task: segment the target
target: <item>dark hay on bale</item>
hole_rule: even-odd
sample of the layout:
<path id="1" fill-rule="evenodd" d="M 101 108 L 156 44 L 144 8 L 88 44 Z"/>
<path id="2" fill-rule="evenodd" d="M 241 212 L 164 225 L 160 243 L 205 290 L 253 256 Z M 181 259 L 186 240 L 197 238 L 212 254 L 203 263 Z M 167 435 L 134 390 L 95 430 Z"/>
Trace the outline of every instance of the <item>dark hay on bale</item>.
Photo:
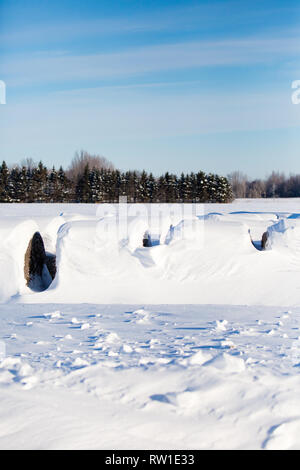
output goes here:
<path id="1" fill-rule="evenodd" d="M 45 263 L 46 255 L 43 240 L 39 232 L 35 232 L 33 236 L 29 243 L 28 247 L 26 251 L 25 256 L 24 274 L 28 285 L 34 276 L 42 276 L 43 267 Z"/>
<path id="2" fill-rule="evenodd" d="M 47 252 L 46 259 L 46 265 L 48 269 L 50 275 L 52 279 L 52 281 L 55 277 L 56 273 L 56 257 L 55 255 L 49 254 Z"/>
<path id="3" fill-rule="evenodd" d="M 29 244 L 25 254 L 24 265 L 24 276 L 26 280 L 27 286 L 31 287 L 34 290 L 42 290 L 46 289 L 54 278 L 56 273 L 56 255 L 46 254 L 43 240 L 39 232 L 35 232 Z"/>
<path id="4" fill-rule="evenodd" d="M 152 246 L 151 237 L 149 233 L 147 232 L 145 232 L 143 239 L 143 247 L 150 247 Z"/>
<path id="5" fill-rule="evenodd" d="M 264 250 L 266 249 L 268 238 L 268 233 L 267 231 L 263 233 L 261 243 L 261 249 Z"/>

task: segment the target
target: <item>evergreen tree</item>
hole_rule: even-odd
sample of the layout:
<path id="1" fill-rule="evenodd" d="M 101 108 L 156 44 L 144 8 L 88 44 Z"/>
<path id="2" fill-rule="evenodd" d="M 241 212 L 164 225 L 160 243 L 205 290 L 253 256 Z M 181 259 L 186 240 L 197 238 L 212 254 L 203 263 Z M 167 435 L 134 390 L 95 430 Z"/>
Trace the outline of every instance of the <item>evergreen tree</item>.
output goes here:
<path id="1" fill-rule="evenodd" d="M 47 169 L 40 160 L 37 168 L 33 168 L 32 172 L 31 181 L 31 186 L 29 194 L 29 202 L 47 202 L 47 182 L 48 178 Z"/>
<path id="2" fill-rule="evenodd" d="M 82 202 L 87 203 L 112 202 L 118 202 L 120 196 L 127 196 L 128 202 L 139 202 L 146 203 L 157 202 L 164 203 L 187 202 L 228 202 L 233 199 L 232 188 L 227 178 L 213 174 L 206 175 L 203 171 L 187 174 L 182 173 L 179 179 L 175 174 L 167 172 L 163 175 L 155 178 L 152 173 L 148 174 L 144 169 L 141 173 L 134 171 L 121 172 L 118 170 L 93 167 L 91 170 L 87 164 L 75 183 L 68 179 L 62 167 L 57 171 L 54 166 L 50 172 L 41 162 L 36 167 L 31 165 L 20 168 L 15 166 L 10 171 L 4 161 L 0 168 L 0 202 Z M 267 186 L 259 180 L 247 185 L 249 195 L 267 194 L 265 187 L 269 192 L 272 183 L 277 195 L 299 195 L 300 176 L 292 176 L 287 180 L 280 178 L 274 174 L 268 179 L 272 182 Z"/>
<path id="3" fill-rule="evenodd" d="M 138 190 L 138 201 L 144 203 L 149 202 L 150 198 L 148 184 L 148 177 L 147 173 L 143 170 L 139 179 Z"/>
<path id="4" fill-rule="evenodd" d="M 8 169 L 5 161 L 4 160 L 0 168 L 0 202 L 10 202 L 9 191 L 8 192 L 9 174 Z"/>
<path id="5" fill-rule="evenodd" d="M 90 184 L 90 180 L 89 176 L 90 174 L 88 165 L 86 165 L 84 171 L 83 175 L 79 178 L 76 188 L 76 198 L 77 202 L 87 203 L 92 202 L 92 194 Z"/>
<path id="6" fill-rule="evenodd" d="M 25 166 L 23 166 L 20 171 L 19 171 L 17 180 L 15 182 L 15 190 L 16 198 L 17 202 L 27 202 L 28 200 L 28 185 L 27 174 L 27 170 Z"/>
<path id="7" fill-rule="evenodd" d="M 21 202 L 18 198 L 17 191 L 17 187 L 19 176 L 19 171 L 18 167 L 14 167 L 10 172 L 8 175 L 8 184 L 7 193 L 9 202 Z"/>
<path id="8" fill-rule="evenodd" d="M 60 191 L 58 177 L 57 171 L 56 171 L 54 165 L 48 177 L 47 188 L 46 193 L 48 202 L 60 202 Z"/>

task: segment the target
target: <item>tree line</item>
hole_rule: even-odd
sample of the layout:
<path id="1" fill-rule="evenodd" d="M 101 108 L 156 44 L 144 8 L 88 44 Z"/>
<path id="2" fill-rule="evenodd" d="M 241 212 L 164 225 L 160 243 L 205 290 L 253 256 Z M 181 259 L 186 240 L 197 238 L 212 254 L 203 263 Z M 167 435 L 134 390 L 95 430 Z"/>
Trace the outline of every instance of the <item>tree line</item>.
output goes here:
<path id="1" fill-rule="evenodd" d="M 36 165 L 26 164 L 9 168 L 4 160 L 0 168 L 0 202 L 30 203 L 34 202 L 47 203 L 64 202 L 91 203 L 113 203 L 118 202 L 120 196 L 127 196 L 127 201 L 138 203 L 215 202 L 225 203 L 232 201 L 232 191 L 231 186 L 227 178 L 216 174 L 206 174 L 202 171 L 187 174 L 183 173 L 179 176 L 167 172 L 163 175 L 156 177 L 151 173 L 134 171 L 121 172 L 108 161 L 100 161 L 97 157 L 82 154 L 77 156 L 73 161 L 70 168 L 66 172 L 61 166 L 58 170 L 54 167 L 49 170 L 41 161 Z"/>
<path id="2" fill-rule="evenodd" d="M 234 198 L 281 198 L 300 197 L 300 175 L 298 174 L 286 176 L 284 173 L 277 172 L 273 172 L 264 179 L 256 179 L 252 180 L 248 178 L 248 176 L 240 172 L 236 171 L 227 176 L 232 188 Z"/>

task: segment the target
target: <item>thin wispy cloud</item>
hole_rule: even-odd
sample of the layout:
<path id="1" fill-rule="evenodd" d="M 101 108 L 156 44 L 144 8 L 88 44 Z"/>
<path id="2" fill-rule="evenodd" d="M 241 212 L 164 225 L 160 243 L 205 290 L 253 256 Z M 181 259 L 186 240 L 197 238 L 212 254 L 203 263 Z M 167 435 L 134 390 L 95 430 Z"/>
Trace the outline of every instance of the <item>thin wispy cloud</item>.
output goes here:
<path id="1" fill-rule="evenodd" d="M 265 8 L 261 3 L 253 4 L 253 8 L 244 10 L 240 8 L 241 4 L 237 1 L 228 1 L 223 4 L 219 2 L 211 2 L 174 7 L 167 4 L 162 4 L 159 9 L 153 9 L 146 15 L 142 15 L 135 12 L 128 15 L 94 17 L 82 19 L 76 18 L 66 21 L 62 21 L 58 19 L 39 22 L 21 27 L 5 28 L 5 21 L 0 31 L 0 44 L 4 43 L 8 46 L 18 45 L 20 42 L 34 45 L 36 41 L 55 43 L 66 39 L 70 40 L 78 38 L 97 37 L 101 38 L 105 36 L 135 34 L 151 32 L 170 32 L 174 31 L 181 32 L 189 32 L 202 30 L 206 32 L 227 28 L 233 26 L 237 23 L 247 25 L 259 21 L 261 17 L 278 16 L 289 9 L 291 17 L 296 16 L 298 10 L 291 6 L 283 8 Z"/>
<path id="2" fill-rule="evenodd" d="M 0 78 L 7 83 L 7 105 L 0 110 L 1 138 L 0 157 L 15 161 L 25 156 L 45 159 L 50 165 L 71 158 L 75 149 L 85 147 L 115 160 L 117 166 L 126 155 L 125 167 L 147 167 L 148 158 L 155 152 L 156 169 L 170 154 L 169 169 L 179 167 L 183 151 L 176 145 L 181 138 L 189 150 L 191 170 L 200 168 L 197 156 L 201 155 L 201 165 L 206 168 L 220 160 L 219 150 L 226 153 L 231 169 L 240 156 L 234 143 L 238 133 L 251 133 L 243 148 L 250 152 L 256 137 L 261 145 L 253 154 L 253 160 L 264 153 L 271 161 L 285 145 L 290 131 L 300 125 L 300 108 L 291 104 L 291 81 L 300 79 L 298 61 L 300 50 L 300 11 L 298 0 L 292 0 L 287 4 L 278 0 L 247 0 L 243 2 L 220 0 L 204 3 L 191 0 L 136 2 L 87 1 L 79 3 L 69 0 L 53 0 L 44 4 L 29 0 L 25 3 L 0 1 L 2 23 L 0 27 Z M 203 136 L 212 135 L 205 148 Z"/>
<path id="3" fill-rule="evenodd" d="M 278 153 L 280 146 L 273 133 L 267 133 L 275 130 L 278 136 L 282 130 L 297 126 L 300 118 L 300 109 L 289 102 L 289 94 L 277 94 L 233 93 L 224 95 L 221 90 L 215 92 L 214 96 L 193 93 L 189 96 L 181 95 L 175 92 L 168 96 L 159 96 L 152 93 L 146 95 L 131 89 L 108 89 L 79 90 L 53 93 L 42 99 L 9 106 L 0 117 L 2 135 L 1 148 L 4 156 L 14 161 L 20 160 L 24 155 L 59 165 L 63 154 L 71 157 L 75 149 L 87 148 L 93 151 L 99 150 L 122 168 L 146 168 L 155 171 L 180 171 L 187 168 L 193 169 L 200 168 L 211 170 L 216 161 L 222 159 L 222 166 L 215 167 L 220 171 L 228 171 L 235 168 L 237 151 L 240 166 L 242 158 L 251 157 L 253 166 L 258 157 L 262 158 L 267 149 L 262 145 L 258 150 L 255 146 L 256 136 L 261 134 L 259 142 L 265 142 L 272 153 L 266 161 L 265 167 L 272 169 L 272 160 Z M 234 144 L 242 139 L 243 143 L 237 150 Z M 289 155 L 285 154 L 285 163 L 289 161 Z M 177 142 L 185 142 L 184 147 Z M 247 133 L 244 138 L 238 136 Z M 229 148 L 235 149 L 229 154 Z M 226 165 L 225 155 L 228 160 Z"/>
<path id="4" fill-rule="evenodd" d="M 197 41 L 163 45 L 133 48 L 120 52 L 101 54 L 91 54 L 73 55 L 61 52 L 57 53 L 31 54 L 2 61 L 1 73 L 11 85 L 31 85 L 37 83 L 61 82 L 73 80 L 87 80 L 134 76 L 155 72 L 206 67 L 262 64 L 266 65 L 278 60 L 292 58 L 300 53 L 300 37 L 257 39 L 251 37 L 235 40 Z"/>

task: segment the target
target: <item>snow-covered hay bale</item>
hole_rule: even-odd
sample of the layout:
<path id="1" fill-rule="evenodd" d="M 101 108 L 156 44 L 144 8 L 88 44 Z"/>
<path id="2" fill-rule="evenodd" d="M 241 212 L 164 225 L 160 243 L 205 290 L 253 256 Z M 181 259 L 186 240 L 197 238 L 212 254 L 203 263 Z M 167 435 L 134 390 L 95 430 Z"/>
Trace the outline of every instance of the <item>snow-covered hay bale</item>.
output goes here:
<path id="1" fill-rule="evenodd" d="M 280 219 L 277 223 L 270 226 L 267 230 L 267 243 L 266 245 L 267 249 L 280 250 L 286 249 L 290 250 L 294 253 L 299 251 L 300 237 L 300 219 Z"/>
<path id="2" fill-rule="evenodd" d="M 43 240 L 39 232 L 35 232 L 29 243 L 25 254 L 24 265 L 24 275 L 26 280 L 27 286 L 32 288 L 34 290 L 44 290 L 49 286 L 56 273 L 55 256 L 47 255 L 46 254 Z"/>
<path id="3" fill-rule="evenodd" d="M 191 217 L 186 219 L 181 220 L 178 224 L 174 226 L 171 223 L 169 230 L 165 239 L 165 244 L 168 244 L 173 241 L 183 240 L 193 242 L 200 244 L 203 243 L 204 229 L 204 225 L 203 220 L 200 220 L 196 217 Z"/>
<path id="4" fill-rule="evenodd" d="M 128 245 L 127 245 L 130 251 L 133 252 L 138 248 L 140 248 L 142 244 L 142 240 L 144 239 L 144 234 L 148 232 L 149 233 L 148 227 L 149 229 L 149 227 L 147 218 L 140 216 L 141 217 L 136 217 L 131 219 L 131 221 L 129 218 L 128 229 Z"/>

